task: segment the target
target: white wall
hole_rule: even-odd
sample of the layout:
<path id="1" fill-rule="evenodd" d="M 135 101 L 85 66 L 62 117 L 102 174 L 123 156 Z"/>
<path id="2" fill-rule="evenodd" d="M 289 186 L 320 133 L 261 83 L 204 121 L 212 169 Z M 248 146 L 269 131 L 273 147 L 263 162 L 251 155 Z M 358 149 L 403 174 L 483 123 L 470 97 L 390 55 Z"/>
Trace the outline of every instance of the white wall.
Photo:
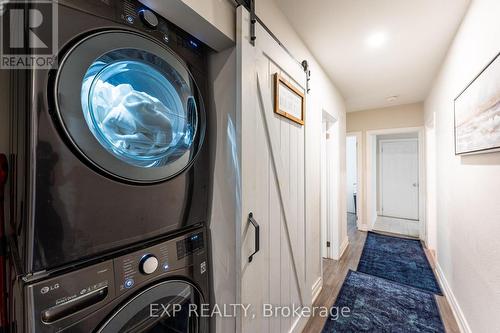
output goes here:
<path id="1" fill-rule="evenodd" d="M 233 41 L 235 41 L 235 25 L 234 6 L 232 1 L 228 0 L 181 0 L 207 20 L 207 21 L 212 23 L 220 31 Z"/>
<path id="2" fill-rule="evenodd" d="M 472 332 L 500 332 L 500 195 L 500 153 L 465 156 L 454 156 L 454 141 L 453 100 L 460 92 L 500 50 L 500 0 L 474 0 L 457 34 L 439 74 L 425 103 L 425 122 L 432 125 L 432 119 L 435 115 L 436 165 L 436 174 L 437 186 L 435 190 L 437 222 L 436 230 L 438 264 L 451 291 Z"/>
<path id="3" fill-rule="evenodd" d="M 356 147 L 357 143 L 357 139 L 356 136 L 348 136 L 346 140 L 346 178 L 347 200 L 347 211 L 351 213 L 356 213 L 355 210 L 354 198 L 353 196 L 355 189 L 357 181 L 357 151 Z"/>
<path id="4" fill-rule="evenodd" d="M 310 83 L 311 91 L 307 96 L 306 159 L 306 221 L 308 221 L 307 229 L 306 262 L 307 287 L 312 289 L 313 284 L 322 276 L 321 268 L 320 237 L 320 195 L 321 191 L 320 180 L 320 147 L 322 128 L 322 110 L 329 112 L 337 121 L 333 139 L 338 147 L 333 158 L 336 162 L 335 168 L 338 179 L 334 195 L 337 196 L 338 209 L 335 215 L 340 223 L 338 232 L 341 244 L 347 239 L 346 218 L 345 177 L 346 173 L 345 160 L 345 123 L 346 119 L 344 101 L 339 92 L 304 44 L 273 0 L 256 1 L 256 7 L 257 14 L 263 21 L 294 55 L 299 60 L 308 59 L 312 74 Z"/>

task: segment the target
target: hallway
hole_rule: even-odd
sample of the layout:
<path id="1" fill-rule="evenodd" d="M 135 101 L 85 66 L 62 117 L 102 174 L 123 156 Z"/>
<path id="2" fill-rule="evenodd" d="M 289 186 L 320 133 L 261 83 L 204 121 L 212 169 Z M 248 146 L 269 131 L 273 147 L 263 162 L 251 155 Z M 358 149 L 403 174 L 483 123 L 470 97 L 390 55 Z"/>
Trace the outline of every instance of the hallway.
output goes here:
<path id="1" fill-rule="evenodd" d="M 0 53 L 0 267 L 0 333 L 105 332 L 153 332 L 169 329 L 182 333 L 444 333 L 500 333 L 500 195 L 500 116 L 500 0 L 89 0 L 2 0 Z"/>
<path id="2" fill-rule="evenodd" d="M 348 228 L 349 246 L 340 260 L 323 259 L 323 288 L 321 292 L 314 303 L 314 306 L 320 307 L 324 306 L 329 307 L 334 304 L 340 290 L 349 270 L 356 271 L 363 249 L 366 239 L 367 233 L 362 231 L 358 231 L 356 227 L 356 218 L 354 214 L 347 214 Z M 460 333 L 459 329 L 447 299 L 443 296 L 434 295 L 436 302 L 439 308 L 441 318 L 446 332 Z M 310 319 L 303 332 L 308 333 L 322 332 L 326 319 L 319 316 Z M 427 251 L 425 252 L 429 261 L 433 266 L 433 261 L 431 260 Z"/>

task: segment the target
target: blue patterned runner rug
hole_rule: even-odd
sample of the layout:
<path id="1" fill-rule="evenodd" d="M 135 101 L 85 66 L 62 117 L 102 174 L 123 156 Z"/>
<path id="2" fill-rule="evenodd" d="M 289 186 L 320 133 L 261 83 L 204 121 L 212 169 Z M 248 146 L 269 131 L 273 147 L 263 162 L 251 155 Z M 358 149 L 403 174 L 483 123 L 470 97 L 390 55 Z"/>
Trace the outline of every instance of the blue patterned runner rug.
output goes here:
<path id="1" fill-rule="evenodd" d="M 417 288 L 440 295 L 443 295 L 436 279 L 433 271 L 428 261 L 421 243 L 419 240 L 395 237 L 369 232 L 362 253 L 358 266 L 357 271 L 372 275 Z"/>
<path id="2" fill-rule="evenodd" d="M 344 314 L 339 316 L 330 316 L 321 333 L 346 332 L 376 332 L 381 333 L 388 332 L 413 332 L 417 333 L 424 332 L 445 332 L 436 302 L 433 294 L 426 292 L 381 278 L 354 271 L 349 271 L 335 303 L 333 309 L 339 309 L 335 312 Z"/>

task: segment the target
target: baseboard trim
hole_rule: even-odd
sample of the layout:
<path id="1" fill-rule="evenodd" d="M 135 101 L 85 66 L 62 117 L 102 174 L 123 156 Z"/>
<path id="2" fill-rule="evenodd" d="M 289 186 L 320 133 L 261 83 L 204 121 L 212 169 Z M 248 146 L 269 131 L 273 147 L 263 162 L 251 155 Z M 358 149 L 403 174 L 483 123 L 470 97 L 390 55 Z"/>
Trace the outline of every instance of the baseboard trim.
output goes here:
<path id="1" fill-rule="evenodd" d="M 310 319 L 309 317 L 299 316 L 295 321 L 291 327 L 289 331 L 289 333 L 301 333 L 306 325 L 308 321 Z M 322 277 L 319 277 L 316 281 L 311 288 L 312 292 L 312 303 L 313 305 L 322 290 L 323 282 L 323 281 Z"/>
<path id="2" fill-rule="evenodd" d="M 461 333 L 470 333 L 472 332 L 454 294 L 437 260 L 435 260 L 435 268 L 439 282 L 443 289 L 445 295 L 450 305 L 458 325 Z"/>
<path id="3" fill-rule="evenodd" d="M 312 288 L 312 301 L 313 305 L 322 290 L 323 282 L 322 276 L 321 278 L 320 276 L 313 285 Z"/>
<path id="4" fill-rule="evenodd" d="M 309 319 L 308 317 L 301 316 L 297 318 L 297 319 L 293 324 L 289 332 L 292 333 L 301 333 L 304 329 Z"/>
<path id="5" fill-rule="evenodd" d="M 366 232 L 372 230 L 365 224 L 360 224 L 362 225 L 358 226 L 358 230 L 361 231 L 362 231 Z"/>
<path id="6" fill-rule="evenodd" d="M 346 237 L 343 243 L 340 248 L 339 255 L 337 260 L 340 260 L 345 252 L 349 244 L 348 238 Z"/>

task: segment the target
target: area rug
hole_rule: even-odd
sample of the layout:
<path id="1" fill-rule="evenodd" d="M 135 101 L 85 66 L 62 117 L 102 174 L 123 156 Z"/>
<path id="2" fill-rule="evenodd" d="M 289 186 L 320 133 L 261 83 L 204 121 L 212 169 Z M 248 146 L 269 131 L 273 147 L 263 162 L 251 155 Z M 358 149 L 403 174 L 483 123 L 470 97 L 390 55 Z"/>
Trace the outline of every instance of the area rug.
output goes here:
<path id="1" fill-rule="evenodd" d="M 433 294 L 426 292 L 381 278 L 354 271 L 349 271 L 333 307 L 335 313 L 345 313 L 341 315 L 329 316 L 321 333 L 346 332 L 406 332 L 445 332 L 436 302 Z M 350 310 L 348 314 L 346 309 Z"/>
<path id="2" fill-rule="evenodd" d="M 362 253 L 358 266 L 357 271 L 380 277 L 440 295 L 443 295 L 432 269 L 428 261 L 421 243 L 419 240 L 402 238 L 390 236 L 369 232 Z"/>

